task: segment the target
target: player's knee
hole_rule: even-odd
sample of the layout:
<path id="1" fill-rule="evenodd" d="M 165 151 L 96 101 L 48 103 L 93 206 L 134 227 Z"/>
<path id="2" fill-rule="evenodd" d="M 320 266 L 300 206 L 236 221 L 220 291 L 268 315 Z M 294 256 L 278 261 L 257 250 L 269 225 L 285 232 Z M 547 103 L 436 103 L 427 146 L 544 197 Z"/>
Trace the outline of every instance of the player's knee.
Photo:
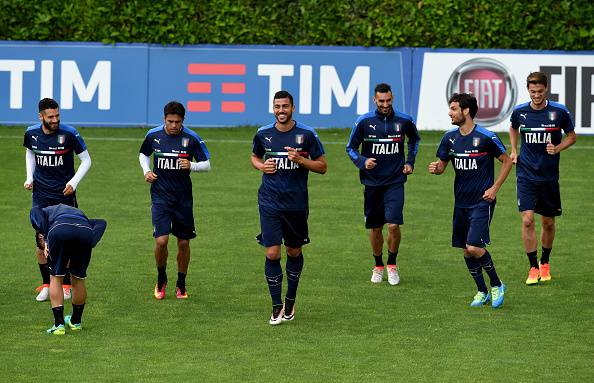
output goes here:
<path id="1" fill-rule="evenodd" d="M 184 239 L 178 239 L 178 248 L 181 250 L 188 250 L 190 246 L 189 241 L 190 240 Z"/>
<path id="2" fill-rule="evenodd" d="M 156 246 L 161 247 L 167 247 L 168 243 L 168 236 L 160 236 L 155 239 L 155 242 Z"/>
<path id="3" fill-rule="evenodd" d="M 526 215 L 522 216 L 522 223 L 523 227 L 530 229 L 533 229 L 535 225 L 534 218 L 533 216 L 529 216 Z"/>
<path id="4" fill-rule="evenodd" d="M 465 257 L 467 252 L 469 255 L 470 256 L 476 257 L 480 256 L 483 250 L 482 248 L 470 245 L 466 245 Z"/>
<path id="5" fill-rule="evenodd" d="M 550 218 L 546 217 L 548 218 L 543 218 L 542 223 L 542 229 L 545 231 L 553 231 L 555 228 L 555 223 L 554 219 Z"/>
<path id="6" fill-rule="evenodd" d="M 399 233 L 400 229 L 399 225 L 397 224 L 388 224 L 387 227 L 388 227 L 388 231 L 392 234 L 396 234 Z"/>
<path id="7" fill-rule="evenodd" d="M 297 257 L 301 254 L 302 250 L 302 248 L 300 247 L 298 248 L 287 248 L 287 255 L 290 257 Z"/>
<path id="8" fill-rule="evenodd" d="M 279 248 L 273 247 L 266 249 L 266 256 L 269 260 L 273 260 L 274 261 L 280 259 L 281 256 L 280 247 Z"/>

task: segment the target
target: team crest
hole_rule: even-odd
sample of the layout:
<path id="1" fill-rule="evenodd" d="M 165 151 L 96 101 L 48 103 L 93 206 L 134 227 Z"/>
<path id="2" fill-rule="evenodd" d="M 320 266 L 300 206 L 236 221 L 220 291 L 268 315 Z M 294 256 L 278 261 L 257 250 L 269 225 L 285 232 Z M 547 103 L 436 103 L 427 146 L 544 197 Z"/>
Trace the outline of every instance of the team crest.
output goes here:
<path id="1" fill-rule="evenodd" d="M 295 140 L 298 145 L 300 145 L 304 143 L 304 135 L 302 134 L 298 134 L 295 136 Z"/>
<path id="2" fill-rule="evenodd" d="M 473 145 L 474 147 L 478 147 L 480 143 L 480 138 L 478 137 L 474 137 L 473 140 Z"/>
<path id="3" fill-rule="evenodd" d="M 556 119 L 556 111 L 550 111 L 548 115 L 549 116 L 549 120 L 551 121 L 555 121 Z"/>
<path id="4" fill-rule="evenodd" d="M 58 135 L 58 143 L 59 145 L 63 145 L 65 142 L 65 135 Z"/>
<path id="5" fill-rule="evenodd" d="M 183 137 L 182 140 L 181 145 L 182 143 L 182 147 L 188 147 L 189 143 L 189 138 L 185 137 Z"/>
<path id="6" fill-rule="evenodd" d="M 396 123 L 395 122 L 394 127 L 395 132 L 400 132 L 401 128 L 401 123 Z"/>

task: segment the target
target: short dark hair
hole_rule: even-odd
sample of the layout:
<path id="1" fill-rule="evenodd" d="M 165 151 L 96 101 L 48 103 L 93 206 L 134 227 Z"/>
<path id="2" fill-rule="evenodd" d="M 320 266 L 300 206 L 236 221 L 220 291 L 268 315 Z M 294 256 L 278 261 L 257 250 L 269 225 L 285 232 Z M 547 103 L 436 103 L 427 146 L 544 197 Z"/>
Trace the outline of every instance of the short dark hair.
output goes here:
<path id="1" fill-rule="evenodd" d="M 473 120 L 478 110 L 478 105 L 477 100 L 474 95 L 466 93 L 455 93 L 449 98 L 448 104 L 454 102 L 458 102 L 461 109 L 463 110 L 469 108 L 470 116 Z"/>
<path id="2" fill-rule="evenodd" d="M 527 82 L 527 87 L 531 84 L 541 84 L 548 88 L 548 79 L 545 73 L 541 72 L 533 72 L 528 75 L 528 76 L 526 80 Z"/>
<path id="3" fill-rule="evenodd" d="M 46 111 L 44 110 L 51 109 L 59 109 L 59 105 L 58 104 L 54 99 L 49 98 L 45 98 L 41 100 L 40 99 L 38 106 L 39 112 Z"/>
<path id="4" fill-rule="evenodd" d="M 164 108 L 164 116 L 170 115 L 177 115 L 183 118 L 185 118 L 185 107 L 180 103 L 176 101 L 172 101 L 168 103 L 167 103 Z"/>
<path id="5" fill-rule="evenodd" d="M 275 93 L 273 100 L 285 98 L 289 98 L 291 105 L 294 105 L 293 97 L 289 92 L 282 90 Z"/>
<path id="6" fill-rule="evenodd" d="M 391 87 L 389 84 L 385 83 L 379 83 L 381 84 L 377 84 L 375 87 L 374 93 L 385 93 L 392 92 Z"/>

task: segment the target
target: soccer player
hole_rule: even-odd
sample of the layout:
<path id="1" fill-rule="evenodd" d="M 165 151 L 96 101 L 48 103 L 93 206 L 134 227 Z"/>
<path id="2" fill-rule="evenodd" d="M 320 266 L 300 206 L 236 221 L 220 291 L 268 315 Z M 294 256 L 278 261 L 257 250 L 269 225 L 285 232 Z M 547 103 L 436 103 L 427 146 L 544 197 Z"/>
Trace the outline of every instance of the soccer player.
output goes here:
<path id="1" fill-rule="evenodd" d="M 383 228 L 387 222 L 388 270 L 388 281 L 392 286 L 400 283 L 400 277 L 396 261 L 401 237 L 400 227 L 403 223 L 404 187 L 408 175 L 412 174 L 420 138 L 412 117 L 394 110 L 393 105 L 393 96 L 390 85 L 383 83 L 376 85 L 373 101 L 377 106 L 376 110 L 358 117 L 345 150 L 352 161 L 359 169 L 360 181 L 364 186 L 364 205 L 365 227 L 370 229 L 369 236 L 375 264 L 372 272 L 371 283 L 382 283 L 384 272 L 384 265 L 382 257 L 384 239 Z M 408 154 L 404 152 L 404 138 L 407 138 Z"/>
<path id="2" fill-rule="evenodd" d="M 91 165 L 91 159 L 84 141 L 75 128 L 61 123 L 59 105 L 54 99 L 45 98 L 39 101 L 39 124 L 28 127 L 24 135 L 24 147 L 26 147 L 26 180 L 24 184 L 24 188 L 32 191 L 32 206 L 41 208 L 62 203 L 70 206 L 77 207 L 76 189 L 79 183 L 88 171 Z M 39 293 L 36 298 L 37 302 L 48 300 L 49 293 L 50 273 L 44 251 L 38 245 L 35 251 L 42 279 L 42 285 L 37 288 Z M 64 298 L 69 299 L 71 294 L 70 277 L 67 272 L 64 281 Z M 74 153 L 76 153 L 81 161 L 76 173 L 74 169 Z M 40 233 L 36 233 L 36 244 L 40 243 L 37 238 Z"/>
<path id="3" fill-rule="evenodd" d="M 292 95 L 286 91 L 279 91 L 273 97 L 273 112 L 275 116 L 275 122 L 260 128 L 254 136 L 251 160 L 253 167 L 263 173 L 258 195 L 261 232 L 257 237 L 259 243 L 265 247 L 265 275 L 272 301 L 272 314 L 268 324 L 277 325 L 294 319 L 296 294 L 303 265 L 302 245 L 309 243 L 308 230 L 308 191 L 307 186 L 309 170 L 323 175 L 326 171 L 327 166 L 323 147 L 315 131 L 311 128 L 293 120 L 292 115 L 295 108 Z M 283 309 L 282 292 L 283 272 L 281 264 L 281 246 L 283 239 L 287 254 L 286 264 L 287 282 L 287 289 Z"/>
<path id="4" fill-rule="evenodd" d="M 496 202 L 496 195 L 511 170 L 512 162 L 498 136 L 494 133 L 475 124 L 473 119 L 478 110 L 477 101 L 473 95 L 461 93 L 452 95 L 449 101 L 449 114 L 452 124 L 459 127 L 446 132 L 442 139 L 437 151 L 438 160 L 429 164 L 428 169 L 430 173 L 438 175 L 443 173 L 448 163 L 452 161 L 455 172 L 454 190 L 455 200 L 453 224 L 452 246 L 462 248 L 467 267 L 477 286 L 478 290 L 470 306 L 477 307 L 487 304 L 491 300 L 493 309 L 500 307 L 504 300 L 505 286 L 498 276 L 490 254 L 485 247 L 490 242 L 489 228 Z M 502 163 L 497 179 L 494 181 L 494 157 Z M 486 272 L 490 279 L 491 291 L 486 286 L 482 270 Z"/>
<path id="5" fill-rule="evenodd" d="M 59 204 L 42 208 L 35 205 L 30 212 L 30 220 L 33 227 L 40 234 L 38 238 L 39 246 L 44 248 L 44 255 L 47 259 L 51 275 L 50 280 L 50 300 L 54 318 L 54 325 L 47 330 L 47 334 L 60 335 L 65 335 L 65 324 L 71 331 L 80 331 L 82 327 L 81 322 L 87 296 L 85 281 L 86 273 L 90 260 L 92 250 L 100 240 L 106 228 L 106 221 L 99 219 L 88 219 L 81 210 L 64 204 Z M 72 315 L 64 316 L 63 278 L 68 267 L 72 276 Z"/>
<path id="6" fill-rule="evenodd" d="M 527 88 L 531 101 L 517 106 L 510 117 L 511 125 L 509 130 L 511 147 L 511 159 L 516 165 L 518 206 L 522 219 L 522 237 L 530 266 L 526 285 L 536 285 L 540 281 L 551 281 L 549 259 L 555 235 L 555 217 L 562 214 L 559 184 L 559 170 L 560 152 L 575 144 L 576 138 L 572 117 L 564 105 L 546 100 L 548 80 L 543 72 L 533 72 L 527 76 Z M 534 213 L 541 215 L 541 236 L 542 253 L 539 265 L 537 257 L 537 242 Z M 516 154 L 519 134 L 522 142 L 520 155 Z M 563 139 L 562 130 L 566 135 Z"/>
<path id="7" fill-rule="evenodd" d="M 155 239 L 154 253 L 158 275 L 153 297 L 160 300 L 165 298 L 167 282 L 166 266 L 167 266 L 169 234 L 173 234 L 177 239 L 178 252 L 177 257 L 178 272 L 176 286 L 176 298 L 185 300 L 188 296 L 185 282 L 190 260 L 190 247 L 189 240 L 196 237 L 193 213 L 193 199 L 190 172 L 210 172 L 210 155 L 203 141 L 197 133 L 183 126 L 185 115 L 185 108 L 180 102 L 172 101 L 164 106 L 164 124 L 152 129 L 147 133 L 140 149 L 139 160 L 144 176 L 145 181 L 151 184 L 151 190 L 153 235 Z M 153 169 L 150 168 L 150 157 L 153 153 Z"/>

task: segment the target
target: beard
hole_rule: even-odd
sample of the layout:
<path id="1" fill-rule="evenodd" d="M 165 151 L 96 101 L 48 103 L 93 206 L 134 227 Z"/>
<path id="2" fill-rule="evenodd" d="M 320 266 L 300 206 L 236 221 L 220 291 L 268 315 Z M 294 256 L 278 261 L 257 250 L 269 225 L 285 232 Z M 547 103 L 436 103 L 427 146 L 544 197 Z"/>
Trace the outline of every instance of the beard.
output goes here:
<path id="1" fill-rule="evenodd" d="M 57 130 L 59 126 L 60 121 L 59 120 L 54 124 L 51 123 L 45 120 L 43 120 L 43 126 L 48 130 L 53 132 Z"/>

